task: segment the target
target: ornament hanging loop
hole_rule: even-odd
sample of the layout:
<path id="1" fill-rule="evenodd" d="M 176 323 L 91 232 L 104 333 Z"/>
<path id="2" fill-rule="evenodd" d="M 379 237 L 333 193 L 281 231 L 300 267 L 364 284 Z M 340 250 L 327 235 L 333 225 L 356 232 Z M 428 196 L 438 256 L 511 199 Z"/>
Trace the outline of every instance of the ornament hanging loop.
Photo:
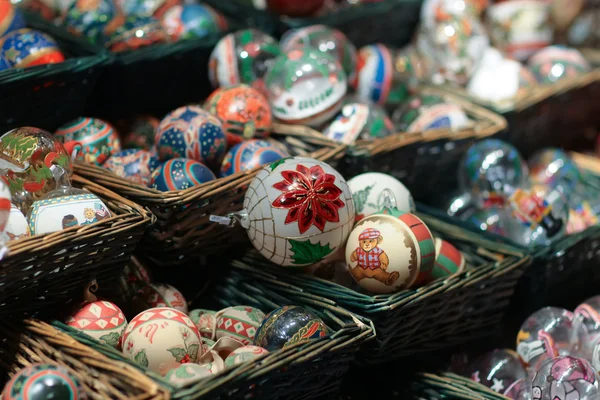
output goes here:
<path id="1" fill-rule="evenodd" d="M 227 216 L 210 215 L 209 219 L 211 222 L 215 222 L 223 225 L 227 225 L 229 227 L 234 227 L 238 222 L 246 230 L 249 226 L 249 219 L 248 214 L 246 210 L 240 210 L 242 211 L 232 212 L 228 213 Z"/>
<path id="2" fill-rule="evenodd" d="M 386 188 L 379 194 L 377 202 L 380 209 L 381 208 L 385 208 L 390 209 L 397 208 L 397 202 L 395 196 L 391 190 L 387 188 Z"/>

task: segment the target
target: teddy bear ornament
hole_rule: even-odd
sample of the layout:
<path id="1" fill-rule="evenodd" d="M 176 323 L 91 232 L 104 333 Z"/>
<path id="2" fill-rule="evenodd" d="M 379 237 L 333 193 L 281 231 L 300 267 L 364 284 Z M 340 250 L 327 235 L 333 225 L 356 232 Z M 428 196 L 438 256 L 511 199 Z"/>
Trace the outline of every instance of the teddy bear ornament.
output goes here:
<path id="1" fill-rule="evenodd" d="M 75 188 L 71 186 L 67 171 L 58 165 L 53 165 L 49 168 L 56 183 L 56 188 L 41 199 L 35 201 L 29 210 L 27 218 L 32 235 L 49 233 L 73 227 L 89 225 L 111 217 L 111 213 L 106 205 L 96 195 L 84 190 Z"/>

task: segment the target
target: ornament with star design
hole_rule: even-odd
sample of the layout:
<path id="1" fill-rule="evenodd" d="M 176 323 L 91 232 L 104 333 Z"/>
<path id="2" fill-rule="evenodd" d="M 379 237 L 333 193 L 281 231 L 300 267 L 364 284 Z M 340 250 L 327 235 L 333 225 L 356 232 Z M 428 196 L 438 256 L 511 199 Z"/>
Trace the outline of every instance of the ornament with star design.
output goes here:
<path id="1" fill-rule="evenodd" d="M 326 163 L 313 159 L 302 157 L 293 157 L 277 161 L 262 168 L 251 182 L 245 194 L 244 209 L 238 214 L 241 225 L 245 228 L 254 247 L 265 257 L 275 264 L 287 267 L 301 267 L 314 264 L 331 254 L 345 243 L 354 223 L 355 213 L 352 195 L 346 182 L 338 172 Z"/>
<path id="2" fill-rule="evenodd" d="M 167 307 L 158 307 L 143 311 L 132 319 L 127 326 L 123 335 L 122 350 L 126 357 L 151 370 L 163 376 L 173 369 L 177 368 L 183 364 L 197 362 L 202 355 L 202 340 L 196 326 L 187 315 L 175 309 Z"/>
<path id="3" fill-rule="evenodd" d="M 501 394 L 503 394 L 520 379 L 527 378 L 527 373 L 517 353 L 509 349 L 496 349 L 481 356 L 473 362 L 467 368 L 467 375 L 473 380 Z"/>
<path id="4" fill-rule="evenodd" d="M 216 340 L 226 337 L 234 339 L 245 345 L 251 344 L 254 338 L 256 331 L 264 319 L 265 315 L 262 311 L 256 308 L 248 306 L 234 306 L 222 310 L 217 313 L 216 328 Z"/>
<path id="5" fill-rule="evenodd" d="M 86 162 L 98 165 L 102 165 L 108 158 L 121 150 L 121 145 L 119 137 L 113 126 L 107 122 L 97 118 L 79 117 L 63 125 L 56 130 L 55 137 L 63 144 L 70 142 L 79 142 L 83 147 L 83 157 Z"/>
<path id="6" fill-rule="evenodd" d="M 118 306 L 113 303 L 106 301 L 94 301 L 84 305 L 68 319 L 66 324 L 94 338 L 101 342 L 116 348 L 120 348 L 121 337 L 127 325 L 126 319 L 123 313 Z"/>
<path id="7" fill-rule="evenodd" d="M 178 108 L 165 116 L 157 129 L 155 143 L 159 158 L 162 161 L 183 157 L 209 165 L 213 165 L 220 162 L 224 154 L 226 146 L 226 141 L 221 120 L 198 106 L 191 105 Z"/>
<path id="8" fill-rule="evenodd" d="M 168 161 L 158 167 L 153 171 L 150 186 L 155 189 L 165 192 L 175 190 L 182 190 L 197 186 L 217 178 L 208 167 L 201 163 L 196 161 L 183 158 L 175 158 Z"/>
<path id="9" fill-rule="evenodd" d="M 11 32 L 2 37 L 1 44 L 0 53 L 8 66 L 12 68 L 23 68 L 37 66 L 47 64 L 62 63 L 65 59 L 64 55 L 55 40 L 45 33 L 27 28 L 23 28 Z"/>
<path id="10" fill-rule="evenodd" d="M 88 398 L 79 382 L 65 367 L 49 364 L 42 364 L 36 363 L 22 369 L 16 374 L 12 378 L 5 386 L 0 397 L 5 400 L 46 399 L 63 399 L 76 400 Z"/>

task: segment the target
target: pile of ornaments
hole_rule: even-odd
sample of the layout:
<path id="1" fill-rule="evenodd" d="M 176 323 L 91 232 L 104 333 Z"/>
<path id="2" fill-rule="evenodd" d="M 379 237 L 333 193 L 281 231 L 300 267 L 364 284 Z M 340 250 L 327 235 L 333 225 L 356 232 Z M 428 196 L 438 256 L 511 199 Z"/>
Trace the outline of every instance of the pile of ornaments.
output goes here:
<path id="1" fill-rule="evenodd" d="M 0 4 L 0 71 L 15 68 L 24 68 L 48 64 L 60 63 L 64 61 L 65 57 L 55 40 L 46 33 L 36 30 L 27 28 L 22 12 L 18 8 L 14 7 L 10 1 L 2 1 Z"/>
<path id="2" fill-rule="evenodd" d="M 38 13 L 45 18 L 77 35 L 83 36 L 91 42 L 105 47 L 115 52 L 127 51 L 158 43 L 166 43 L 192 39 L 203 39 L 227 30 L 228 25 L 224 17 L 208 5 L 185 2 L 181 0 L 159 0 L 155 1 L 133 0 L 99 0 L 91 2 L 84 2 L 73 0 L 23 0 L 19 3 L 25 8 Z"/>
<path id="3" fill-rule="evenodd" d="M 306 267 L 306 272 L 330 279 L 339 284 L 353 288 L 350 277 L 359 285 L 358 289 L 373 293 L 391 293 L 408 288 L 424 285 L 438 278 L 443 278 L 465 270 L 466 264 L 464 255 L 450 243 L 434 236 L 424 222 L 414 214 L 415 208 L 411 194 L 401 182 L 386 174 L 370 173 L 359 175 L 346 182 L 336 170 L 324 162 L 304 157 L 291 157 L 262 168 L 251 182 L 245 195 L 243 211 L 229 215 L 245 228 L 254 247 L 268 260 L 283 267 L 299 268 Z M 226 217 L 224 223 L 231 224 L 231 220 Z"/>
<path id="4" fill-rule="evenodd" d="M 600 204 L 598 200 L 598 190 L 586 184 L 588 171 L 580 170 L 564 151 L 554 148 L 542 149 L 532 155 L 526 163 L 515 148 L 508 143 L 495 139 L 486 139 L 475 144 L 469 148 L 458 169 L 458 179 L 460 186 L 460 195 L 453 198 L 444 206 L 448 214 L 470 223 L 483 230 L 509 238 L 515 243 L 526 246 L 548 245 L 568 234 L 576 233 L 597 224 L 600 213 Z"/>
<path id="5" fill-rule="evenodd" d="M 600 295 L 584 301 L 572 312 L 565 309 L 550 307 L 540 309 L 527 318 L 521 327 L 517 339 L 517 353 L 510 349 L 496 349 L 469 363 L 468 357 L 456 357 L 452 371 L 468 377 L 512 399 L 525 400 L 592 400 L 600 397 L 600 385 L 598 373 L 600 369 Z"/>
<path id="6" fill-rule="evenodd" d="M 415 94 L 418 81 L 411 54 L 405 54 L 401 61 L 393 56 L 385 46 L 377 44 L 364 47 L 359 52 L 341 31 L 322 25 L 313 25 L 285 32 L 279 43 L 273 37 L 254 29 L 246 29 L 226 35 L 219 41 L 210 57 L 209 66 L 210 79 L 214 87 L 228 87 L 242 83 L 250 86 L 264 94 L 270 104 L 274 118 L 283 123 L 305 125 L 318 129 L 331 139 L 351 145 L 357 140 L 372 140 L 386 137 L 397 131 L 411 132 L 444 127 L 458 129 L 469 126 L 471 122 L 462 108 L 440 96 Z M 404 70 L 400 72 L 395 69 L 402 63 Z"/>
<path id="7" fill-rule="evenodd" d="M 330 332 L 322 319 L 306 309 L 296 306 L 287 306 L 279 308 L 266 315 L 259 309 L 249 306 L 232 306 L 218 311 L 202 309 L 188 310 L 188 304 L 182 293 L 171 285 L 152 282 L 147 271 L 140 266 L 135 270 L 128 270 L 127 280 L 134 283 L 136 299 L 130 301 L 142 310 L 128 322 L 120 308 L 112 302 L 94 299 L 84 304 L 66 320 L 66 324 L 105 344 L 122 351 L 123 355 L 150 370 L 163 376 L 173 385 L 182 386 L 219 373 L 224 370 L 246 362 L 250 362 L 270 352 L 313 339 L 327 336 Z"/>
<path id="8" fill-rule="evenodd" d="M 112 217 L 111 213 L 102 200 L 92 193 L 72 187 L 69 180 L 73 170 L 71 157 L 63 144 L 48 132 L 32 127 L 22 127 L 10 131 L 0 137 L 0 198 L 2 205 L 0 209 L 0 239 L 2 243 L 34 235 L 49 233 L 76 226 L 88 225 Z M 79 143 L 71 141 L 65 145 L 75 155 L 81 147 Z"/>
<path id="9" fill-rule="evenodd" d="M 591 66 L 578 50 L 558 45 L 552 45 L 554 31 L 566 28 L 576 16 L 570 9 L 581 10 L 576 1 L 571 2 L 536 0 L 529 1 L 509 0 L 495 0 L 488 6 L 488 1 L 466 0 L 428 0 L 423 3 L 420 23 L 415 42 L 415 51 L 423 68 L 423 79 L 435 84 L 449 83 L 466 87 L 470 94 L 485 100 L 498 101 L 512 98 L 521 91 L 538 84 L 549 84 L 590 72 Z M 486 25 L 481 19 L 485 13 Z"/>

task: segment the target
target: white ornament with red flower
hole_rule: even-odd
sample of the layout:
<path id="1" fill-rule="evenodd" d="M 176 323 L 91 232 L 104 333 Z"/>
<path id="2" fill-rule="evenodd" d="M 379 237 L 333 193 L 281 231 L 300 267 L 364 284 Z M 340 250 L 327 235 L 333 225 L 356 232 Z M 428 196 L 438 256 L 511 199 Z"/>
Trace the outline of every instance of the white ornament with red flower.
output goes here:
<path id="1" fill-rule="evenodd" d="M 328 256 L 344 245 L 354 223 L 355 211 L 351 192 L 346 182 L 338 172 L 326 163 L 313 159 L 301 157 L 295 157 L 280 160 L 263 168 L 251 182 L 245 195 L 244 209 L 239 215 L 243 227 L 247 229 L 251 242 L 260 253 L 275 264 L 291 267 L 301 267 L 314 264 Z"/>
<path id="2" fill-rule="evenodd" d="M 195 363 L 202 355 L 202 341 L 198 329 L 189 317 L 176 309 L 165 307 L 159 307 L 146 310 L 134 317 L 128 325 L 123 335 L 122 350 L 125 356 L 156 373 L 163 375 L 185 363 Z"/>
<path id="3" fill-rule="evenodd" d="M 104 343 L 116 348 L 120 347 L 121 338 L 126 327 L 127 323 L 125 316 L 119 307 L 112 303 L 107 301 L 94 301 L 84 305 L 66 321 L 68 325 Z"/>
<path id="4" fill-rule="evenodd" d="M 153 283 L 146 288 L 147 293 L 146 300 L 150 307 L 170 307 L 187 314 L 188 310 L 187 302 L 182 293 L 177 289 L 171 285 L 160 283 Z"/>

